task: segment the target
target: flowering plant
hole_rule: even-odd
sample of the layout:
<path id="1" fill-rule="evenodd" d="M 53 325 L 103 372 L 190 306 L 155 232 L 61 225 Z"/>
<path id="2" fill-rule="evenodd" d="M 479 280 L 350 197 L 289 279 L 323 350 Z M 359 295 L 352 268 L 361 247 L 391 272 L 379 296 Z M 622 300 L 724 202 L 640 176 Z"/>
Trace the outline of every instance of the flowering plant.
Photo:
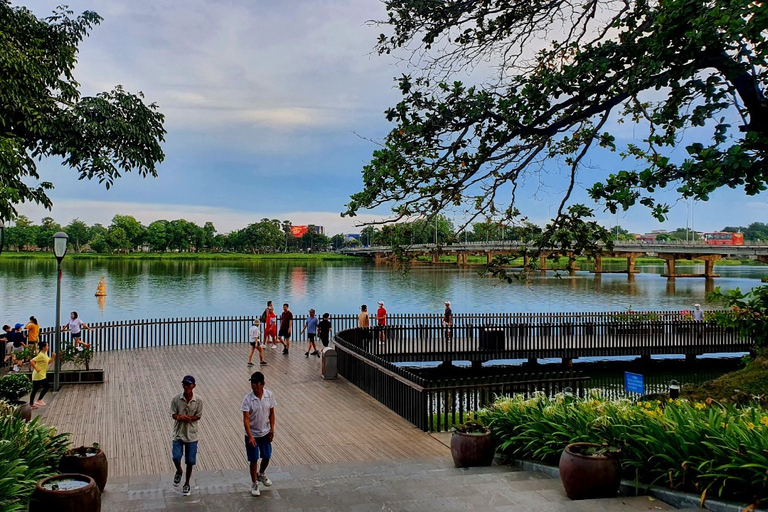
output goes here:
<path id="1" fill-rule="evenodd" d="M 13 373 L 0 378 L 0 398 L 10 403 L 18 401 L 23 396 L 31 392 L 32 384 L 29 378 L 25 374 Z"/>

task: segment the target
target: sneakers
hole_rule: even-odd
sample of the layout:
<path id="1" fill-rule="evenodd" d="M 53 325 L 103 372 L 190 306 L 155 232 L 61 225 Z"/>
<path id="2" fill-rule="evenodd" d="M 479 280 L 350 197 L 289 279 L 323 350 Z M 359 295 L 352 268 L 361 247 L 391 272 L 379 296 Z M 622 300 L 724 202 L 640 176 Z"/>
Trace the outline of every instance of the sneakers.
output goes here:
<path id="1" fill-rule="evenodd" d="M 248 361 L 247 366 L 251 367 L 249 366 L 254 366 L 254 363 L 250 362 L 249 363 Z"/>
<path id="2" fill-rule="evenodd" d="M 182 495 L 185 496 L 190 496 L 191 492 L 191 490 L 190 485 L 185 484 L 182 489 Z"/>
<path id="3" fill-rule="evenodd" d="M 19 372 L 19 366 L 16 364 L 14 364 L 12 371 L 15 372 Z"/>
<path id="4" fill-rule="evenodd" d="M 45 406 L 47 405 L 44 401 L 40 399 L 40 400 L 35 401 L 34 405 L 41 406 Z"/>
<path id="5" fill-rule="evenodd" d="M 272 349 L 277 349 L 277 344 L 275 343 L 272 344 Z"/>
<path id="6" fill-rule="evenodd" d="M 252 483 L 251 490 L 251 496 L 257 497 L 260 496 L 260 492 L 259 490 L 258 483 Z"/>
<path id="7" fill-rule="evenodd" d="M 309 356 L 309 352 L 305 352 L 305 357 L 308 358 Z M 314 353 L 313 354 L 314 356 Z"/>
<path id="8" fill-rule="evenodd" d="M 83 351 L 83 347 L 79 345 L 77 347 L 77 351 L 81 352 Z"/>
<path id="9" fill-rule="evenodd" d="M 262 366 L 267 365 L 267 362 L 265 361 L 261 361 L 259 364 Z"/>
<path id="10" fill-rule="evenodd" d="M 258 474 L 257 477 L 257 481 L 263 484 L 264 486 L 269 487 L 272 485 L 272 481 L 267 477 L 263 474 Z"/>
<path id="11" fill-rule="evenodd" d="M 284 355 L 288 355 L 289 353 L 288 349 L 286 348 L 285 347 L 282 353 Z"/>
<path id="12" fill-rule="evenodd" d="M 315 356 L 320 357 L 319 353 L 316 349 L 315 351 L 313 351 L 311 355 Z"/>
<path id="13" fill-rule="evenodd" d="M 180 484 L 182 477 L 182 470 L 181 472 L 180 470 L 176 472 L 174 476 L 173 483 L 174 487 L 178 487 L 179 483 Z"/>

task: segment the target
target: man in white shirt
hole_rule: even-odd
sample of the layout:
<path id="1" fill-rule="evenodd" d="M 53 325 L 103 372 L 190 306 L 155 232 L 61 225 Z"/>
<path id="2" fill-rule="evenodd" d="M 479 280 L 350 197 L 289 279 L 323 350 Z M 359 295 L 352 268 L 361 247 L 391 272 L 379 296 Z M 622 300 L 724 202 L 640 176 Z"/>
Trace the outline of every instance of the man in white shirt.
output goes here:
<path id="1" fill-rule="evenodd" d="M 244 397 L 241 408 L 245 433 L 245 446 L 250 468 L 250 472 L 252 483 L 251 496 L 260 496 L 259 483 L 267 487 L 272 485 L 271 480 L 265 475 L 272 453 L 271 443 L 274 437 L 275 429 L 275 400 L 272 392 L 264 388 L 265 379 L 261 372 L 254 372 L 250 378 L 251 392 Z M 260 469 L 258 462 L 261 457 Z"/>

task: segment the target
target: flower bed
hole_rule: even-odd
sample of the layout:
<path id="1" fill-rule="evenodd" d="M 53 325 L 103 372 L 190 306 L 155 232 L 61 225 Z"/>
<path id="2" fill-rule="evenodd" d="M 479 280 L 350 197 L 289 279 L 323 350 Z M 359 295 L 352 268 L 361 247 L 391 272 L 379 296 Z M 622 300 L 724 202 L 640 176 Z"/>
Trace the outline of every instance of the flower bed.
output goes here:
<path id="1" fill-rule="evenodd" d="M 552 399 L 540 394 L 528 399 L 521 396 L 499 398 L 492 407 L 478 413 L 478 418 L 489 427 L 500 444 L 499 451 L 515 459 L 532 459 L 555 465 L 564 447 L 571 442 L 605 443 L 621 448 L 624 477 L 643 484 L 664 486 L 674 490 L 754 504 L 768 500 L 768 412 L 757 406 L 724 406 L 710 400 L 696 403 L 683 400 L 634 402 L 627 400 L 606 400 L 594 392 L 588 399 L 580 399 L 560 394 Z"/>

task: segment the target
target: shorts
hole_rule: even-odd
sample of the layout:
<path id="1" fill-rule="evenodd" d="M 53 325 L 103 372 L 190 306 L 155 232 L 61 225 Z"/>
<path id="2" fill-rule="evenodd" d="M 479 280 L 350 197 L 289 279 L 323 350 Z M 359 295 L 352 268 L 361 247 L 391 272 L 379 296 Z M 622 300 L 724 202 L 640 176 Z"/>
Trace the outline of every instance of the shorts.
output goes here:
<path id="1" fill-rule="evenodd" d="M 258 462 L 259 458 L 266 459 L 271 459 L 272 451 L 271 443 L 268 439 L 268 434 L 267 436 L 257 437 L 255 438 L 256 446 L 252 447 L 249 443 L 248 437 L 244 436 L 246 452 L 248 461 L 253 463 Z"/>
<path id="2" fill-rule="evenodd" d="M 77 332 L 79 333 L 71 333 L 71 337 L 73 341 L 76 340 L 80 340 L 81 336 L 82 336 L 82 332 Z"/>
<path id="3" fill-rule="evenodd" d="M 19 347 L 12 347 L 12 351 L 15 353 L 19 353 L 24 351 L 25 349 L 25 347 L 21 346 Z"/>
<path id="4" fill-rule="evenodd" d="M 315 341 L 316 333 L 307 333 L 308 339 L 309 342 L 313 342 Z"/>
<path id="5" fill-rule="evenodd" d="M 290 339 L 291 335 L 290 331 L 286 329 L 281 329 L 278 334 L 278 336 L 286 339 Z"/>
<path id="6" fill-rule="evenodd" d="M 321 335 L 320 340 L 324 347 L 328 347 L 329 345 L 329 339 L 325 338 L 324 339 Z"/>
<path id="7" fill-rule="evenodd" d="M 173 440 L 172 447 L 172 461 L 180 463 L 182 456 L 182 452 L 185 452 L 185 463 L 189 466 L 194 466 L 196 463 L 196 459 L 198 442 L 184 442 L 180 440 Z"/>

